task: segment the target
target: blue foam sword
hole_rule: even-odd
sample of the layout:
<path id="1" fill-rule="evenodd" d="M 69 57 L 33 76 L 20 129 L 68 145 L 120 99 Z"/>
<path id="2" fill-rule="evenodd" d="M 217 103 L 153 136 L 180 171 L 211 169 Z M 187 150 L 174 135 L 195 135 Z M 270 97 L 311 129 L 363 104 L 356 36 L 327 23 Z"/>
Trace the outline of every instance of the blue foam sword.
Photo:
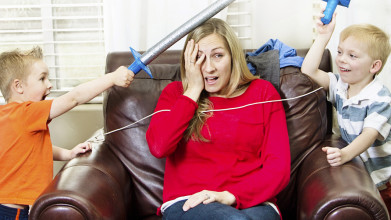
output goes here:
<path id="1" fill-rule="evenodd" d="M 324 23 L 322 24 L 328 24 L 331 22 L 333 14 L 337 6 L 338 5 L 345 6 L 343 7 L 348 7 L 350 3 L 350 0 L 322 0 L 327 2 L 326 10 L 325 8 L 324 14 L 325 16 L 320 20 Z"/>
<path id="2" fill-rule="evenodd" d="M 150 63 L 158 56 L 187 34 L 206 21 L 215 15 L 234 1 L 235 0 L 217 0 L 212 4 L 176 29 L 156 44 L 141 55 L 135 50 L 130 47 L 131 52 L 135 60 L 128 68 L 130 70 L 135 74 L 142 70 L 143 70 L 152 78 L 153 78 L 152 74 L 150 70 L 147 65 Z"/>

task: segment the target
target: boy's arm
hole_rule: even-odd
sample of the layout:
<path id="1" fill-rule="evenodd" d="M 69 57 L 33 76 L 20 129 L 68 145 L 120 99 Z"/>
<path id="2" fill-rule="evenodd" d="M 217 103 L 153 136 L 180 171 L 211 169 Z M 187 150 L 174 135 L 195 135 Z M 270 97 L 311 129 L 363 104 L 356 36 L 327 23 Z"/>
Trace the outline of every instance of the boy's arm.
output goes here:
<path id="1" fill-rule="evenodd" d="M 368 127 L 364 128 L 361 134 L 356 138 L 348 145 L 344 148 L 342 149 L 327 147 L 322 148 L 323 151 L 327 153 L 327 159 L 330 165 L 333 166 L 338 166 L 343 164 L 351 160 L 362 153 L 370 147 L 380 135 L 378 131 L 373 128 Z"/>
<path id="2" fill-rule="evenodd" d="M 310 49 L 304 59 L 301 69 L 301 71 L 307 75 L 313 80 L 320 86 L 324 88 L 327 92 L 329 85 L 329 78 L 327 73 L 319 69 L 319 67 L 322 57 L 324 51 L 331 37 L 335 27 L 335 13 L 332 20 L 329 24 L 325 25 L 321 22 L 320 17 L 317 22 L 318 35 Z"/>
<path id="3" fill-rule="evenodd" d="M 79 144 L 72 149 L 70 150 L 58 147 L 59 146 L 52 146 L 53 156 L 53 160 L 56 161 L 66 161 L 70 160 L 74 158 L 79 154 L 82 154 L 87 152 L 91 150 L 92 148 L 91 143 L 89 142 L 86 142 Z"/>
<path id="4" fill-rule="evenodd" d="M 134 76 L 133 72 L 122 66 L 115 71 L 111 73 L 106 74 L 99 78 L 82 84 L 76 87 L 71 91 L 61 96 L 54 99 L 51 107 L 49 119 L 52 119 L 70 110 L 76 106 L 85 103 L 89 101 L 103 92 L 109 88 L 115 85 L 125 87 L 129 86 L 132 81 Z"/>

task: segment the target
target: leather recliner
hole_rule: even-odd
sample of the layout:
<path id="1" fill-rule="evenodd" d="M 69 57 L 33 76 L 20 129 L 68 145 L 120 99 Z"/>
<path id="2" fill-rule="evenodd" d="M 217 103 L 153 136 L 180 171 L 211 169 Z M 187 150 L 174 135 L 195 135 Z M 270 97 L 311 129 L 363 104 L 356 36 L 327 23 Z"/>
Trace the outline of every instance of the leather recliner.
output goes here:
<path id="1" fill-rule="evenodd" d="M 30 215 L 30 219 L 94 219 L 161 219 L 156 213 L 156 209 L 162 202 L 162 194 L 165 159 L 157 159 L 150 154 L 145 135 L 151 118 L 147 118 L 121 131 L 106 135 L 103 142 L 94 144 L 93 151 L 72 160 L 65 165 L 33 205 Z M 277 197 L 283 219 L 343 220 L 352 219 L 390 219 L 379 193 L 365 169 L 362 162 L 357 158 L 339 167 L 330 167 L 321 146 L 345 147 L 346 143 L 332 133 L 332 109 L 326 98 L 325 92 L 321 90 L 299 99 L 283 102 L 286 113 L 291 151 L 291 178 L 289 184 Z M 166 51 L 155 60 L 150 66 L 154 79 L 150 78 L 145 72 L 140 72 L 129 88 L 113 87 L 104 94 L 104 131 L 111 131 L 133 123 L 153 112 L 162 89 L 169 83 L 180 78 L 179 69 L 180 51 Z M 301 72 L 299 68 L 290 66 L 280 69 L 280 98 L 292 98 L 312 91 L 320 87 Z M 131 52 L 114 52 L 107 55 L 106 72 L 111 72 L 121 65 L 129 66 L 133 62 Z M 325 71 L 331 71 L 331 59 L 330 52 L 325 50 L 320 67 Z M 298 55 L 305 56 L 308 49 L 297 50 Z"/>

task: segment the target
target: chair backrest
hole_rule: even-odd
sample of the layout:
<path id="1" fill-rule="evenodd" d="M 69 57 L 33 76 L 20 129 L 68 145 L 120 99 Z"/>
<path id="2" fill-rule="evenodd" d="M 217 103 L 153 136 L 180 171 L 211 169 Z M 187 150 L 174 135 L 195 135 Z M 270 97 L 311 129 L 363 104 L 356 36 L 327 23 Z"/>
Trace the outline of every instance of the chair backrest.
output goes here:
<path id="1" fill-rule="evenodd" d="M 129 194 L 132 198 L 129 209 L 137 210 L 141 219 L 155 216 L 156 209 L 162 202 L 162 193 L 165 159 L 157 159 L 151 155 L 144 135 L 150 122 L 150 117 L 131 126 L 130 128 L 107 135 L 106 141 L 114 152 L 131 174 L 133 186 Z M 138 74 L 129 88 L 113 87 L 104 94 L 104 103 L 105 131 L 111 131 L 133 123 L 153 112 L 161 92 L 169 82 L 180 80 L 179 66 L 180 58 L 180 51 L 167 51 L 154 60 L 150 67 L 155 79 L 150 79 L 148 75 L 142 71 Z M 305 156 L 314 149 L 331 129 L 327 110 L 325 93 L 321 90 L 306 97 L 290 101 L 284 102 L 290 139 L 292 164 L 291 181 L 287 188 L 278 196 L 284 198 L 279 204 L 281 211 L 294 209 L 291 198 L 296 197 L 294 188 L 295 182 L 296 170 L 300 165 Z M 287 67 L 280 70 L 280 92 L 281 98 L 289 98 L 298 96 L 312 91 L 319 87 L 297 68 Z M 129 66 L 133 61 L 130 52 L 117 52 L 107 55 L 106 72 L 111 72 L 122 65 Z M 329 51 L 325 51 L 320 68 L 326 71 L 331 71 L 331 64 Z M 298 55 L 304 56 L 309 49 L 298 50 Z"/>

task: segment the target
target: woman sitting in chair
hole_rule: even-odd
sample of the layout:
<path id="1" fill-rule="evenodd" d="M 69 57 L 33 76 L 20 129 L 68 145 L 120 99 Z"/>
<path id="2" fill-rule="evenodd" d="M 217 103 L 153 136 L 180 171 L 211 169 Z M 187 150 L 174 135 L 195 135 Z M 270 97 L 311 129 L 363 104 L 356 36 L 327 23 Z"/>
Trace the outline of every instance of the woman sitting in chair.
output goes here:
<path id="1" fill-rule="evenodd" d="M 212 18 L 188 34 L 181 60 L 181 72 L 182 82 L 173 82 L 164 89 L 159 99 L 155 111 L 166 109 L 171 110 L 160 112 L 152 117 L 146 136 L 151 153 L 158 158 L 166 158 L 166 162 L 163 193 L 163 205 L 158 209 L 158 213 L 162 214 L 164 219 L 280 219 L 280 214 L 276 205 L 276 195 L 289 183 L 290 169 L 290 150 L 284 109 L 281 102 L 276 102 L 243 106 L 252 103 L 281 99 L 272 84 L 251 74 L 247 67 L 243 51 L 233 30 L 223 20 Z"/>

